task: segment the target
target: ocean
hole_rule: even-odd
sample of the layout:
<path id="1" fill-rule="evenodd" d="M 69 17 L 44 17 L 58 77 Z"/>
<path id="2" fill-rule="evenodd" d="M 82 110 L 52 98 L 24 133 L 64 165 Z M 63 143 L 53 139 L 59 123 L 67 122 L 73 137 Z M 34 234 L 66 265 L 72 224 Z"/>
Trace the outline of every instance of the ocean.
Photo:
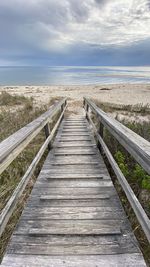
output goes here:
<path id="1" fill-rule="evenodd" d="M 150 83 L 150 67 L 114 67 L 82 66 L 84 67 L 66 66 L 45 67 L 0 67 L 0 85 L 8 86 L 27 85 L 79 85 L 102 84 L 106 84 L 127 83 Z"/>

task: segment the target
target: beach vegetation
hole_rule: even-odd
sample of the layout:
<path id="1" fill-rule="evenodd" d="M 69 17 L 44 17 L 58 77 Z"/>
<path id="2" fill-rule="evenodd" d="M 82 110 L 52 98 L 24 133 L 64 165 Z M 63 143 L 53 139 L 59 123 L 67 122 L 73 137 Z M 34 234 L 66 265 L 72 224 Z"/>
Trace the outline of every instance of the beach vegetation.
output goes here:
<path id="1" fill-rule="evenodd" d="M 33 105 L 33 99 L 32 97 L 28 98 L 30 97 L 26 97 L 23 95 L 17 95 L 13 94 L 13 95 L 9 93 L 6 91 L 2 91 L 0 94 L 0 104 L 1 108 L 3 106 L 8 106 L 6 107 L 10 106 L 19 105 L 23 105 L 25 104 L 28 108 L 28 106 L 32 107 Z"/>
<path id="2" fill-rule="evenodd" d="M 147 104 L 139 103 L 134 105 L 128 104 L 120 104 L 105 102 L 101 102 L 93 98 L 93 100 L 99 108 L 100 107 L 103 111 L 107 112 L 120 111 L 124 111 L 133 113 L 137 113 L 141 115 L 146 115 L 150 114 L 150 105 L 148 102 Z"/>

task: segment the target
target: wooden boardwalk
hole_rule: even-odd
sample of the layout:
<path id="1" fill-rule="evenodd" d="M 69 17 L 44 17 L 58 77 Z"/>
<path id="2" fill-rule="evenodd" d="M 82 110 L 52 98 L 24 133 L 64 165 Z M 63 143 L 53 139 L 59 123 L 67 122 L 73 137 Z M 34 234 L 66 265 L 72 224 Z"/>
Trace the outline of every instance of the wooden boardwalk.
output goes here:
<path id="1" fill-rule="evenodd" d="M 74 116 L 70 116 L 62 121 L 54 143 L 53 148 L 49 153 L 18 224 L 14 232 L 9 244 L 1 266 L 6 267 L 84 267 L 142 267 L 146 266 L 145 262 L 141 253 L 137 242 L 121 204 L 106 167 L 97 147 L 94 139 L 93 134 L 87 121 L 84 117 Z"/>

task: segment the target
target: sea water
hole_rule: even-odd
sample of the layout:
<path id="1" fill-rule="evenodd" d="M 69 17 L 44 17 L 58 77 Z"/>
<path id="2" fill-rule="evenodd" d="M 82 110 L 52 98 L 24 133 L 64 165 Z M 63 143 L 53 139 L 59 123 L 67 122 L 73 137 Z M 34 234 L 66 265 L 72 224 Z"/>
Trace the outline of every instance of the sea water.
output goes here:
<path id="1" fill-rule="evenodd" d="M 127 83 L 150 83 L 150 67 L 116 67 L 88 66 L 65 66 L 43 67 L 44 66 L 38 67 L 0 67 L 0 85 L 10 85 L 14 86 L 19 85 L 79 85 L 102 84 L 106 84 Z"/>

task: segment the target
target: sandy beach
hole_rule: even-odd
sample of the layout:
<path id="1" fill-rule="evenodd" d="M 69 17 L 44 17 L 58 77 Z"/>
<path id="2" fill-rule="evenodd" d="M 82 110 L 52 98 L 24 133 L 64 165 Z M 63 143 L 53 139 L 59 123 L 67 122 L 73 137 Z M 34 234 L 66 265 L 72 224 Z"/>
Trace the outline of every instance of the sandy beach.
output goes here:
<path id="1" fill-rule="evenodd" d="M 114 84 L 109 85 L 105 85 L 73 86 L 0 86 L 0 92 L 5 91 L 11 94 L 23 95 L 29 97 L 33 97 L 36 105 L 41 105 L 48 104 L 52 97 L 67 97 L 69 105 L 69 110 L 75 112 L 77 107 L 79 108 L 78 111 L 82 106 L 82 102 L 84 96 L 95 99 L 101 102 L 107 103 L 120 104 L 129 104 L 134 105 L 140 103 L 144 104 L 150 103 L 150 84 Z"/>

